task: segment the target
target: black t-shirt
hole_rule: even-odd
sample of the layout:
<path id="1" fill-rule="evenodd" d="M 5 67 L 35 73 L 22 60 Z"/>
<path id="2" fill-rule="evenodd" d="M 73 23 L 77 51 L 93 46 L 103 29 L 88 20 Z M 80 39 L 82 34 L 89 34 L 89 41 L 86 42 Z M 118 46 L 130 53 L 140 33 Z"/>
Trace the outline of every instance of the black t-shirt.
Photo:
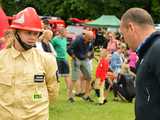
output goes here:
<path id="1" fill-rule="evenodd" d="M 46 44 L 46 43 L 42 41 L 42 47 L 45 52 L 52 52 L 49 44 Z"/>
<path id="2" fill-rule="evenodd" d="M 103 43 L 103 48 L 106 49 L 108 45 L 108 41 L 110 40 L 105 39 Z"/>

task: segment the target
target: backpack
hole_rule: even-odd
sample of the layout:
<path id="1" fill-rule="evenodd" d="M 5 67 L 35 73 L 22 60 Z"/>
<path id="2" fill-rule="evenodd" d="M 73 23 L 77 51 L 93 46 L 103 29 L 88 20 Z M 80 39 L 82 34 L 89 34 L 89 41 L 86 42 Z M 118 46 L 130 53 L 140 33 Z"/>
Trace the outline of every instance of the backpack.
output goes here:
<path id="1" fill-rule="evenodd" d="M 136 94 L 135 89 L 136 85 L 135 87 L 135 77 L 131 75 L 125 75 L 124 78 L 125 76 L 126 84 L 126 92 L 127 92 L 129 97 L 135 97 Z"/>

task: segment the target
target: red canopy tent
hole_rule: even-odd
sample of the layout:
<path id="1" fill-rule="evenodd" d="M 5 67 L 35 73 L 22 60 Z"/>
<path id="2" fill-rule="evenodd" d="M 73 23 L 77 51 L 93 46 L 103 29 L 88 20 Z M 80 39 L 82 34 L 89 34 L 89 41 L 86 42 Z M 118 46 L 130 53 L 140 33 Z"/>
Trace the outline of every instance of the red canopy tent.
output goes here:
<path id="1" fill-rule="evenodd" d="M 82 24 L 87 22 L 91 22 L 93 20 L 85 19 L 73 18 L 69 18 L 70 21 L 74 23 L 81 23 Z"/>
<path id="2" fill-rule="evenodd" d="M 5 29 L 6 31 L 9 27 L 8 18 L 1 7 L 0 8 L 0 38 L 4 35 Z"/>
<path id="3" fill-rule="evenodd" d="M 83 23 L 84 21 L 78 18 L 70 18 L 69 20 L 76 23 Z"/>

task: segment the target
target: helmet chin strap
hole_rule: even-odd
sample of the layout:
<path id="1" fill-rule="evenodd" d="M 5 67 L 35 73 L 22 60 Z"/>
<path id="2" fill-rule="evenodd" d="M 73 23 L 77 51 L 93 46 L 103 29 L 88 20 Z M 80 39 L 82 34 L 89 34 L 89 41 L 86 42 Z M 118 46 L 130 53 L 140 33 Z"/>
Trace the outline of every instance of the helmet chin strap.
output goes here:
<path id="1" fill-rule="evenodd" d="M 28 50 L 32 48 L 33 47 L 35 47 L 35 45 L 31 45 L 27 44 L 21 40 L 21 39 L 17 32 L 15 34 L 16 38 L 22 47 L 26 50 Z"/>

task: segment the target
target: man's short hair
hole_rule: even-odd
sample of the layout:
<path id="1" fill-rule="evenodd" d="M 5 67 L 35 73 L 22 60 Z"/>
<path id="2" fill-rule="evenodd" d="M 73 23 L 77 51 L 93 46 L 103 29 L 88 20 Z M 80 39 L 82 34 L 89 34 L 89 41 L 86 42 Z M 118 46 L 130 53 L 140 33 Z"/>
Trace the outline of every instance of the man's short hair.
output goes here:
<path id="1" fill-rule="evenodd" d="M 135 23 L 141 26 L 142 24 L 142 26 L 145 25 L 150 25 L 154 26 L 154 23 L 152 18 L 150 14 L 145 10 L 141 8 L 131 8 L 129 9 L 125 12 L 121 18 L 121 20 L 125 23 L 131 22 L 130 21 Z"/>

